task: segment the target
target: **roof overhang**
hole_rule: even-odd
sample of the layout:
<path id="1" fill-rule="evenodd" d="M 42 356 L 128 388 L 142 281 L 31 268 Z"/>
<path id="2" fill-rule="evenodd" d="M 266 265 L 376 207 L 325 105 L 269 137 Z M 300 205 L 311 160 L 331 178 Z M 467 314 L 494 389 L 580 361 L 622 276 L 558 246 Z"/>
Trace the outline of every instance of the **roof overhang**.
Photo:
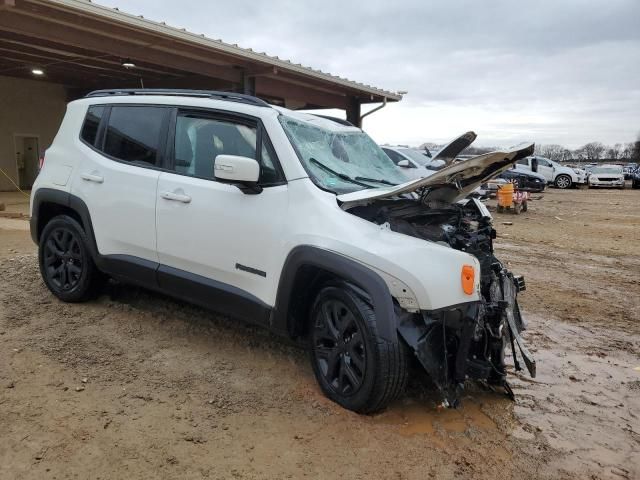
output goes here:
<path id="1" fill-rule="evenodd" d="M 268 55 L 176 28 L 82 0 L 0 0 L 0 75 L 33 78 L 32 69 L 36 67 L 44 69 L 42 79 L 82 91 L 101 88 L 148 87 L 203 88 L 222 90 L 244 91 L 291 108 L 347 108 L 354 103 L 371 103 L 400 101 L 403 95 L 352 81 Z M 128 69 L 122 65 L 128 58 L 136 67 Z"/>

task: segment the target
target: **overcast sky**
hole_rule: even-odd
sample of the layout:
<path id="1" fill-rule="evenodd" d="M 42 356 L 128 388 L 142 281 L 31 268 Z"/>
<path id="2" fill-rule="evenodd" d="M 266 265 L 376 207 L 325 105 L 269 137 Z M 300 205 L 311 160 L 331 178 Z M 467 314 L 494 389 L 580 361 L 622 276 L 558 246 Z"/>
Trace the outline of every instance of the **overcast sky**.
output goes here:
<path id="1" fill-rule="evenodd" d="M 397 1 L 299 0 L 167 1 L 153 0 L 100 0 L 96 2 L 197 33 L 283 58 L 384 89 L 409 91 L 402 102 L 393 104 L 365 119 L 364 128 L 380 143 L 404 143 L 416 145 L 426 141 L 442 142 L 470 129 L 479 134 L 477 145 L 508 146 L 528 139 L 541 143 L 558 143 L 574 148 L 592 140 L 610 143 L 633 141 L 640 132 L 640 0 L 547 0 L 529 1 L 497 0 Z"/>

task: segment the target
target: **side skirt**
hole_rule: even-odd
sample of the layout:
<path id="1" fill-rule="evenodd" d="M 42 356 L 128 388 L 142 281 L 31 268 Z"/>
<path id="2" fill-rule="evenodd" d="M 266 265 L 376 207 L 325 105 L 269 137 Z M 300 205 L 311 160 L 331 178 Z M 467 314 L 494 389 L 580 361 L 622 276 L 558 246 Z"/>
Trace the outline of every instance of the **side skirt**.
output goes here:
<path id="1" fill-rule="evenodd" d="M 96 258 L 96 263 L 99 269 L 119 280 L 128 283 L 132 283 L 205 308 L 230 317 L 239 318 L 248 322 L 268 327 L 272 308 L 256 297 L 241 289 L 215 280 L 154 262 L 126 255 L 107 255 Z"/>

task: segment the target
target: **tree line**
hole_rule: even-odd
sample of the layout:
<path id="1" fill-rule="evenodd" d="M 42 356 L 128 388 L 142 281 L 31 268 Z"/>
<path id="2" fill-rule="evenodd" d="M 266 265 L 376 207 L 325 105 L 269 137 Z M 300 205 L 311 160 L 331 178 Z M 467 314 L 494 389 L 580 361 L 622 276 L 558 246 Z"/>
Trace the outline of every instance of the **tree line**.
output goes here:
<path id="1" fill-rule="evenodd" d="M 640 140 L 628 143 L 619 143 L 612 145 L 606 145 L 600 142 L 590 142 L 574 150 L 568 149 L 561 145 L 555 144 L 546 144 L 536 145 L 535 150 L 535 154 L 555 161 L 575 161 L 595 163 L 603 160 L 617 162 L 627 161 L 628 162 L 640 162 Z"/>
<path id="2" fill-rule="evenodd" d="M 595 163 L 604 161 L 621 162 L 633 162 L 640 163 L 640 138 L 634 142 L 624 143 L 617 143 L 613 145 L 606 145 L 600 142 L 590 142 L 576 149 L 570 149 L 558 144 L 536 144 L 535 149 L 535 155 L 547 158 L 554 161 Z M 479 155 L 500 149 L 496 147 L 491 147 L 469 146 L 461 153 L 467 155 Z M 419 147 L 423 149 L 426 148 L 432 152 L 438 151 L 442 146 L 432 143 L 425 143 Z"/>

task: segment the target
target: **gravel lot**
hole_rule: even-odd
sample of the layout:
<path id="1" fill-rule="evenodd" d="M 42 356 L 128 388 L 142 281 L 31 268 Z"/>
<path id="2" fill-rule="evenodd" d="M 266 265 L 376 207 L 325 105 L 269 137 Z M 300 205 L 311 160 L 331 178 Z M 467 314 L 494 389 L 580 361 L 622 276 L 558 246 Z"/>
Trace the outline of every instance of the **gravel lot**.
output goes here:
<path id="1" fill-rule="evenodd" d="M 39 278 L 35 250 L 23 220 L 0 220 L 0 478 L 236 478 L 259 479 L 287 478 L 412 479 L 437 478 L 590 478 L 635 479 L 640 477 L 640 191 L 580 191 L 548 191 L 523 215 L 495 214 L 498 252 L 514 271 L 525 274 L 528 289 L 520 299 L 530 327 L 524 336 L 538 360 L 538 378 L 511 376 L 517 402 L 471 386 L 460 410 L 438 409 L 436 399 L 421 382 L 413 381 L 405 398 L 380 415 L 360 416 L 344 410 L 325 399 L 318 389 L 304 351 L 260 330 L 142 290 L 112 283 L 93 303 L 80 305 L 62 304 L 50 295 Z"/>

